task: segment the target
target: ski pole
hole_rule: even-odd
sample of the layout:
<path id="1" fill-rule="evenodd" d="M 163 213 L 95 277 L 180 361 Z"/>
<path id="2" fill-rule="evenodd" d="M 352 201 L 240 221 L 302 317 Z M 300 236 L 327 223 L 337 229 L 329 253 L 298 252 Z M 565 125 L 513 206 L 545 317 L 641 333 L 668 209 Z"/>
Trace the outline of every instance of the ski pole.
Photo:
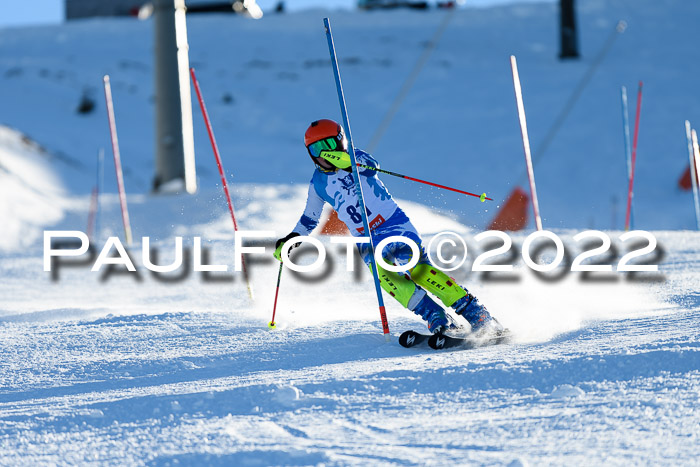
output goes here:
<path id="1" fill-rule="evenodd" d="M 417 182 L 440 188 L 459 193 L 472 196 L 479 198 L 481 202 L 488 200 L 493 201 L 492 199 L 486 196 L 486 192 L 479 195 L 465 191 L 430 182 L 382 169 L 366 165 L 359 163 L 355 164 L 359 167 L 370 170 L 394 176 L 408 180 Z"/>
<path id="2" fill-rule="evenodd" d="M 276 327 L 275 318 L 277 302 L 280 285 L 281 276 L 283 268 L 283 262 L 280 262 L 279 272 L 278 273 L 276 289 L 273 307 L 272 320 L 268 324 L 269 329 L 275 329 Z"/>
<path id="3" fill-rule="evenodd" d="M 217 164 L 229 210 L 233 222 L 234 232 L 238 231 L 233 205 L 229 190 L 220 155 L 204 100 L 197 80 L 194 68 L 190 68 L 190 72 L 192 80 L 198 99 L 207 130 Z M 245 262 L 245 258 L 241 254 L 242 272 L 246 281 L 249 298 L 254 301 L 254 296 Z"/>

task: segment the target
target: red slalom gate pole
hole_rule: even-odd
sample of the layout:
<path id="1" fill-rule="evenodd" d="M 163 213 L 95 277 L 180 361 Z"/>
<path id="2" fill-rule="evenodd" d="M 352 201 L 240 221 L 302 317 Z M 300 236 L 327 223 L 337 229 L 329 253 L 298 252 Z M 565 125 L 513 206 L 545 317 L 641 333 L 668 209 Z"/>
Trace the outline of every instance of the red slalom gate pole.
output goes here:
<path id="1" fill-rule="evenodd" d="M 511 55 L 510 59 L 517 107 L 526 162 L 527 171 L 530 187 L 532 204 L 537 230 L 539 231 L 543 230 L 542 223 L 540 215 L 533 168 L 530 145 L 527 127 L 526 118 L 522 94 L 522 90 L 518 70 L 516 57 Z"/>
<path id="2" fill-rule="evenodd" d="M 355 163 L 358 167 L 382 173 L 394 176 L 408 180 L 425 184 L 435 187 L 459 193 L 479 198 L 483 203 L 486 199 L 492 201 L 492 199 L 486 196 L 486 192 L 480 195 L 457 189 L 434 183 L 423 180 L 400 174 L 390 171 L 366 165 L 359 163 Z"/>
<path id="3" fill-rule="evenodd" d="M 121 161 L 115 120 L 111 88 L 109 75 L 105 75 L 103 79 L 105 96 L 109 122 L 110 134 L 113 152 L 121 210 L 127 245 L 131 245 L 132 237 L 127 202 L 124 185 Z"/>
<path id="4" fill-rule="evenodd" d="M 234 232 L 238 232 L 238 228 L 234 212 L 233 203 L 229 191 L 226 177 L 224 171 L 220 155 L 208 114 L 196 76 L 193 66 L 190 70 L 191 77 L 193 82 L 203 116 L 215 157 L 222 182 L 223 188 L 233 223 L 234 228 Z M 244 277 L 246 281 L 248 293 L 251 300 L 254 300 L 253 292 L 251 286 L 244 256 L 241 255 L 242 268 Z"/>
<path id="5" fill-rule="evenodd" d="M 626 213 L 625 230 L 629 232 L 630 224 L 630 218 L 633 194 L 633 187 L 635 171 L 636 158 L 638 138 L 640 117 L 642 101 L 642 95 L 643 83 L 641 80 L 639 83 L 636 108 L 635 125 L 631 158 L 631 168 L 629 180 L 627 206 Z"/>

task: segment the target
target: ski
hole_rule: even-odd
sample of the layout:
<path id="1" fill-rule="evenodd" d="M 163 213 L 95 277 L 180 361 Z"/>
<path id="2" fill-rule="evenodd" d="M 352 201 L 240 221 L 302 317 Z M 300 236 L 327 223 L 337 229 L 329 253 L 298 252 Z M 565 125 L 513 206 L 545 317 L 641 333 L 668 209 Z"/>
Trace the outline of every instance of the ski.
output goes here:
<path id="1" fill-rule="evenodd" d="M 506 330 L 497 335 L 489 337 L 479 338 L 472 336 L 458 337 L 449 336 L 444 334 L 436 334 L 429 337 L 428 344 L 431 348 L 437 350 L 451 348 L 470 349 L 506 343 L 510 340 L 511 336 L 510 332 Z"/>
<path id="2" fill-rule="evenodd" d="M 403 332 L 399 338 L 399 342 L 402 347 L 408 348 L 416 346 L 428 341 L 432 336 L 419 333 L 412 330 L 408 330 Z"/>

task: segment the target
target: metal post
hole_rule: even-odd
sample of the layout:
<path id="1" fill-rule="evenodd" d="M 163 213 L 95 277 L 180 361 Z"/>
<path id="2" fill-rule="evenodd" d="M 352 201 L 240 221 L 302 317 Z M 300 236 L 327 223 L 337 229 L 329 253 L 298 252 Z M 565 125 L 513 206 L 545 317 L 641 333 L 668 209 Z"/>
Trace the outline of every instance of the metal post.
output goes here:
<path id="1" fill-rule="evenodd" d="M 560 0 L 560 52 L 559 59 L 577 58 L 579 57 L 574 0 Z"/>
<path id="2" fill-rule="evenodd" d="M 191 103 L 188 70 L 186 31 L 184 17 L 185 11 L 184 0 L 154 0 L 154 44 L 156 120 L 156 171 L 153 190 L 158 191 L 163 184 L 179 179 L 184 181 L 186 192 L 193 193 L 196 189 L 196 177 L 194 171 L 194 152 Z"/>

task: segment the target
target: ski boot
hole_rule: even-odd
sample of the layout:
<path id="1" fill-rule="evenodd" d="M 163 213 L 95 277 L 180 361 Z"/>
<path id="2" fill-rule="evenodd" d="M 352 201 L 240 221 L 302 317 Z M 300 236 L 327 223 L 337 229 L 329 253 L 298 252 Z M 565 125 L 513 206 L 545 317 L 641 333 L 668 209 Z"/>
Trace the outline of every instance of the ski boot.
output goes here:
<path id="1" fill-rule="evenodd" d="M 450 323 L 449 322 L 443 309 L 426 294 L 412 311 L 423 318 L 427 323 L 429 331 L 433 334 L 441 334 L 448 329 Z"/>
<path id="2" fill-rule="evenodd" d="M 487 334 L 501 334 L 505 329 L 492 317 L 484 306 L 472 294 L 468 293 L 452 305 L 456 314 L 463 316 L 468 321 L 472 328 L 472 332 L 480 336 Z"/>

